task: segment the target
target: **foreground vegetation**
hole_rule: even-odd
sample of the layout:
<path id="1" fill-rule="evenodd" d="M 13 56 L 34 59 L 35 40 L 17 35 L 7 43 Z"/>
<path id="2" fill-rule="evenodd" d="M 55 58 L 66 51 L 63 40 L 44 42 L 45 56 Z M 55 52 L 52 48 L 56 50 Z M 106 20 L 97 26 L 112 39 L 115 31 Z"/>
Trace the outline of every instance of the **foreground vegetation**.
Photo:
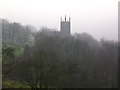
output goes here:
<path id="1" fill-rule="evenodd" d="M 99 41 L 95 40 L 92 36 L 86 33 L 67 36 L 62 36 L 57 32 L 46 30 L 42 30 L 44 31 L 38 32 L 34 35 L 34 43 L 27 44 L 23 43 L 23 45 L 17 46 L 3 46 L 3 78 L 3 87 L 5 88 L 9 87 L 18 88 L 71 88 L 117 88 L 118 86 L 118 42 L 114 41 L 110 41 L 102 39 Z"/>

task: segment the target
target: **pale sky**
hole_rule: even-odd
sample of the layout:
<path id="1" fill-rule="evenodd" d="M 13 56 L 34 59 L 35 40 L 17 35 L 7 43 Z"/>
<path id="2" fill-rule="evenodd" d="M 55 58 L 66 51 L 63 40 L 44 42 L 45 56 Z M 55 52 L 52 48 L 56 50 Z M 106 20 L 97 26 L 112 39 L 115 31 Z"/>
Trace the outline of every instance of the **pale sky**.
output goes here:
<path id="1" fill-rule="evenodd" d="M 22 24 L 22 25 L 26 25 L 29 24 L 34 26 L 38 29 L 39 29 L 43 26 L 45 26 L 49 28 L 55 28 L 58 30 L 60 30 L 60 18 L 61 16 L 64 17 L 65 13 L 67 17 L 71 16 L 71 32 L 72 34 L 77 33 L 81 33 L 85 32 L 90 34 L 95 38 L 99 40 L 100 39 L 104 37 L 106 39 L 113 40 L 117 40 L 118 38 L 118 1 L 120 0 L 0 0 L 0 18 L 6 19 L 10 21 L 11 22 L 18 22 Z"/>

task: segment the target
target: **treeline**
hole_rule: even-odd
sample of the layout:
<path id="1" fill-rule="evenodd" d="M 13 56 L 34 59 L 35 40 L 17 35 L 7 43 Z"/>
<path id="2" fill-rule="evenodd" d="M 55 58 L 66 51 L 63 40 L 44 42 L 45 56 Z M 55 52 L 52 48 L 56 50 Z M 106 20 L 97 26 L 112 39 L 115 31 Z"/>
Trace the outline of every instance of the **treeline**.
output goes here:
<path id="1" fill-rule="evenodd" d="M 40 31 L 35 34 L 35 38 L 34 45 L 30 45 L 30 44 L 26 45 L 25 48 L 24 54 L 19 57 L 15 58 L 13 52 L 14 54 L 14 49 L 12 48 L 3 48 L 3 60 L 4 58 L 3 67 L 3 76 L 4 76 L 3 80 L 8 79 L 21 82 L 27 85 L 32 88 L 117 88 L 118 86 L 118 42 L 114 41 L 110 41 L 102 39 L 99 41 L 95 40 L 92 36 L 86 33 L 67 36 L 63 36 L 58 33 L 60 32 L 45 30 L 41 31 Z"/>
<path id="2" fill-rule="evenodd" d="M 19 23 L 15 22 L 12 23 L 4 19 L 1 19 L 2 23 L 2 36 L 3 44 L 7 44 L 5 43 L 9 44 L 13 44 L 16 45 L 23 46 L 27 43 L 25 42 L 31 41 L 31 37 L 32 38 L 34 34 L 33 31 L 36 30 L 33 26 L 29 25 L 24 26 Z"/>

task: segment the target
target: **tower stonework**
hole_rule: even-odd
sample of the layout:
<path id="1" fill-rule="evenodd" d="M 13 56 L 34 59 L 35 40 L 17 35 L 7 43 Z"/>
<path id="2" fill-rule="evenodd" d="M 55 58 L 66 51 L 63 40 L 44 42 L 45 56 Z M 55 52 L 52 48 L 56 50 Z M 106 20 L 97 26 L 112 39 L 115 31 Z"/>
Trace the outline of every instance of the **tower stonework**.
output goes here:
<path id="1" fill-rule="evenodd" d="M 60 30 L 61 34 L 67 36 L 65 35 L 70 35 L 70 16 L 68 21 L 66 18 L 66 15 L 63 21 L 61 17 L 61 21 Z"/>

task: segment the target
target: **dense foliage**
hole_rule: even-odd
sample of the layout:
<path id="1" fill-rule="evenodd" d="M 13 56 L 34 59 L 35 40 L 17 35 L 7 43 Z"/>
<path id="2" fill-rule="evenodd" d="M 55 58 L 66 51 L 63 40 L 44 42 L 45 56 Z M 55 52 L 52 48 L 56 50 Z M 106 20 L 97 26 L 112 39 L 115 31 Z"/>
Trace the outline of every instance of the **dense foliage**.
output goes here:
<path id="1" fill-rule="evenodd" d="M 92 36 L 86 33 L 67 36 L 63 36 L 59 34 L 59 32 L 52 31 L 48 31 L 42 30 L 44 31 L 38 32 L 35 35 L 35 39 L 34 44 L 29 44 L 25 45 L 25 47 L 24 54 L 19 56 L 14 56 L 13 51 L 14 53 L 14 48 L 7 47 L 5 50 L 3 47 L 3 60 L 5 57 L 5 62 L 6 60 L 10 61 L 8 63 L 4 63 L 3 72 L 5 72 L 5 68 L 6 68 L 12 63 L 12 67 L 7 74 L 9 73 L 12 76 L 6 76 L 6 73 L 3 73 L 4 75 L 5 76 L 11 80 L 18 81 L 32 88 L 114 88 L 118 87 L 118 43 L 115 41 L 110 41 L 102 39 L 99 41 L 95 40 Z M 8 66 L 4 66 L 7 64 Z M 10 59 L 7 58 L 10 57 Z"/>

